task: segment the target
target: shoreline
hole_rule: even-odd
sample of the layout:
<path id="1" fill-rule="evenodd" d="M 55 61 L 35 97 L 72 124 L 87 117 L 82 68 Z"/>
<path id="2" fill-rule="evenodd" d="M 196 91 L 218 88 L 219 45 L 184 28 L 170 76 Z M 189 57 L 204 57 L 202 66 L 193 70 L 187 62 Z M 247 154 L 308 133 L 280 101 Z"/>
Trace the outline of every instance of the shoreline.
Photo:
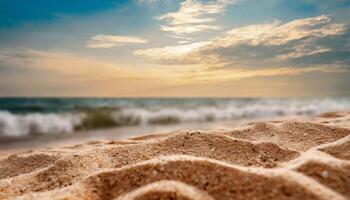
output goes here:
<path id="1" fill-rule="evenodd" d="M 221 130 L 237 128 L 252 123 L 279 120 L 307 119 L 307 117 L 284 116 L 286 117 L 260 118 L 250 119 L 230 120 L 207 122 L 193 122 L 176 124 L 162 125 L 126 126 L 93 130 L 77 131 L 71 133 L 38 135 L 30 136 L 23 138 L 15 138 L 11 137 L 7 138 L 0 138 L 0 154 L 4 154 L 8 155 L 12 153 L 17 153 L 34 149 L 41 149 L 63 147 L 67 145 L 82 144 L 93 141 L 104 140 L 125 140 L 129 138 L 143 136 L 158 134 L 162 134 L 170 132 L 190 131 L 199 130 L 203 131 L 212 130 Z"/>

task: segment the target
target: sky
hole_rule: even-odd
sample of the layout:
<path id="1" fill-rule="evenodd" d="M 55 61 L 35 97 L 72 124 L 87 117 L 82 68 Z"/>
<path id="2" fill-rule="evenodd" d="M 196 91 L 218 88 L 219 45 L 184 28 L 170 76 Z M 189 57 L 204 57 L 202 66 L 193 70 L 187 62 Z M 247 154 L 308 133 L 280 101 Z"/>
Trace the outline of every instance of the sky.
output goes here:
<path id="1" fill-rule="evenodd" d="M 303 0 L 297 1 L 283 0 L 47 0 L 0 0 L 0 96 L 91 97 L 299 97 L 350 96 L 350 0 Z"/>

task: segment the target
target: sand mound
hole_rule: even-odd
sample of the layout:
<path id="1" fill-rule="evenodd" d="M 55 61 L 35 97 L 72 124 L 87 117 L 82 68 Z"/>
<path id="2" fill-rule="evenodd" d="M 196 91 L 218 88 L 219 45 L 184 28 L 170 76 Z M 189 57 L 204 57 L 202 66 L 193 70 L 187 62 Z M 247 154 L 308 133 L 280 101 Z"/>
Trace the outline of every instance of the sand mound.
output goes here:
<path id="1" fill-rule="evenodd" d="M 48 149 L 44 151 L 34 151 L 19 155 L 13 155 L 4 159 L 0 160 L 0 199 L 136 199 L 209 199 L 350 199 L 350 129 L 340 125 L 350 123 L 350 114 L 331 114 L 308 121 L 278 121 L 252 124 L 242 128 L 231 131 L 187 131 L 164 134 L 143 136 L 122 141 L 92 141 L 88 143 L 61 148 Z M 323 123 L 327 118 L 330 123 Z M 331 121 L 337 119 L 336 123 Z"/>
<path id="2" fill-rule="evenodd" d="M 333 165 L 328 163 L 324 163 L 312 161 L 307 163 L 306 163 L 298 168 L 297 167 L 297 171 L 302 173 L 315 179 L 322 184 L 342 194 L 348 198 L 350 199 L 350 163 L 345 163 L 341 165 Z"/>
<path id="3" fill-rule="evenodd" d="M 303 187 L 295 183 L 283 178 L 282 174 L 274 175 L 265 170 L 265 174 L 261 172 L 250 172 L 241 168 L 236 168 L 226 164 L 211 160 L 185 156 L 175 156 L 173 157 L 165 157 L 162 159 L 157 159 L 115 170 L 98 173 L 84 181 L 84 187 L 88 189 L 88 196 L 92 196 L 96 199 L 110 199 L 131 191 L 141 186 L 160 180 L 176 180 L 196 187 L 207 192 L 216 199 L 249 199 L 255 197 L 262 197 L 260 199 L 265 199 L 264 194 L 271 199 L 299 199 L 306 196 L 310 199 L 320 199 L 320 197 Z"/>
<path id="4" fill-rule="evenodd" d="M 348 135 L 349 135 L 349 129 L 347 128 L 336 127 L 315 122 L 287 121 L 286 122 L 276 123 L 257 123 L 243 129 L 236 130 L 229 133 L 232 137 L 240 138 L 253 141 L 268 141 L 279 145 L 288 149 L 300 151 L 305 151 L 311 148 L 319 145 L 328 143 L 333 142 Z"/>
<path id="5" fill-rule="evenodd" d="M 174 181 L 162 180 L 164 181 L 159 181 L 140 187 L 136 189 L 131 192 L 119 196 L 116 200 L 136 200 L 141 199 L 145 200 L 158 199 L 168 199 L 191 200 L 214 200 L 214 198 L 210 196 L 207 192 L 198 189 L 190 185 L 178 181 Z"/>
<path id="6" fill-rule="evenodd" d="M 27 156 L 21 156 L 13 155 L 1 161 L 0 162 L 0 179 L 2 179 L 20 175 L 22 174 L 31 172 L 35 170 L 49 166 L 49 165 L 54 163 L 58 158 L 58 156 L 41 153 L 36 154 Z"/>
<path id="7" fill-rule="evenodd" d="M 349 160 L 350 160 L 350 137 L 348 137 L 343 140 L 338 142 L 338 143 L 334 145 L 330 145 L 326 147 L 325 147 L 318 149 L 340 159 Z"/>

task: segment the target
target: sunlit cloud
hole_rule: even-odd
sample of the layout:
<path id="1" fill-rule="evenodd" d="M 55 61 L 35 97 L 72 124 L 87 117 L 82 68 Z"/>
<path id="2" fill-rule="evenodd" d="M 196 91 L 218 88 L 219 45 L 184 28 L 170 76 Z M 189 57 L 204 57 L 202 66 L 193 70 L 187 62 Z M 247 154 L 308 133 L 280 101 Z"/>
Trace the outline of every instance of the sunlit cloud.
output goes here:
<path id="1" fill-rule="evenodd" d="M 136 55 L 141 56 L 146 58 L 152 61 L 161 63 L 166 64 L 194 64 L 200 62 L 200 60 L 198 60 L 194 57 L 187 57 L 193 54 L 191 53 L 198 51 L 201 47 L 205 47 L 210 43 L 208 42 L 199 42 L 197 43 L 193 43 L 181 45 L 173 46 L 169 46 L 161 48 L 153 48 L 142 50 L 138 50 L 133 53 Z"/>
<path id="2" fill-rule="evenodd" d="M 117 46 L 123 46 L 129 44 L 143 44 L 148 42 L 148 40 L 139 37 L 131 36 L 110 35 L 98 35 L 91 37 L 89 41 L 88 39 L 86 46 L 90 48 L 111 48 Z"/>
<path id="3" fill-rule="evenodd" d="M 188 40 L 187 40 L 182 40 L 177 42 L 180 44 L 187 44 L 192 42 Z"/>
<path id="4" fill-rule="evenodd" d="M 303 74 L 316 72 L 335 73 L 340 72 L 329 65 L 306 68 L 278 67 L 257 69 L 235 68 L 222 68 L 214 69 L 199 65 L 188 65 L 177 68 L 169 68 L 163 67 L 158 69 L 146 68 L 143 70 L 134 70 L 123 67 L 114 62 L 101 60 L 84 56 L 58 52 L 42 51 L 24 48 L 0 50 L 0 68 L 8 67 L 13 68 L 11 73 L 8 72 L 0 74 L 0 84 L 10 84 L 9 90 L 14 92 L 9 94 L 17 94 L 18 90 L 23 94 L 50 95 L 86 95 L 103 96 L 107 95 L 130 96 L 167 95 L 174 95 L 173 91 L 177 88 L 181 88 L 182 93 L 190 96 L 194 94 L 208 94 L 209 91 L 218 94 L 217 85 L 226 82 L 232 82 L 244 79 L 263 77 L 296 76 Z M 196 90 L 188 89 L 184 85 L 197 85 L 205 91 L 196 93 Z M 186 52 L 190 49 L 177 49 L 178 53 Z M 214 87 L 208 91 L 207 85 Z M 198 47 L 203 44 L 197 44 Z"/>
<path id="5" fill-rule="evenodd" d="M 245 96 L 264 95 L 267 90 L 272 95 L 290 94 L 292 85 L 299 84 L 294 94 L 308 94 L 299 92 L 305 87 L 323 94 L 349 94 L 350 78 L 350 24 L 349 19 L 350 3 L 346 0 L 324 1 L 320 0 L 288 1 L 268 0 L 264 1 L 238 0 L 165 0 L 91 1 L 78 0 L 73 3 L 64 2 L 44 3 L 39 6 L 26 1 L 14 8 L 11 0 L 6 0 L 2 7 L 12 12 L 2 13 L 4 20 L 0 20 L 0 95 L 46 95 L 135 96 L 190 96 L 241 95 Z M 278 92 L 271 90 L 277 83 L 283 83 Z M 22 10 L 28 11 L 24 16 Z M 325 87 L 331 90 L 325 91 Z"/>
<path id="6" fill-rule="evenodd" d="M 345 71 L 342 69 L 335 69 L 329 66 L 320 66 L 316 67 L 303 68 L 287 67 L 280 67 L 257 69 L 252 70 L 248 69 L 233 69 L 223 68 L 216 70 L 207 70 L 191 68 L 184 71 L 177 72 L 180 74 L 177 83 L 180 84 L 196 84 L 225 82 L 228 81 L 237 80 L 256 77 L 263 77 L 286 76 L 294 76 L 303 74 L 308 73 L 316 72 L 335 73 L 340 73 Z"/>
<path id="7" fill-rule="evenodd" d="M 299 44 L 288 49 L 287 48 L 287 53 L 278 55 L 277 58 L 278 59 L 286 60 L 296 58 L 300 58 L 306 56 L 310 56 L 318 54 L 325 53 L 331 51 L 331 49 L 329 48 L 324 47 L 316 45 L 317 44 L 311 45 L 309 43 L 305 43 L 303 44 Z"/>
<path id="8" fill-rule="evenodd" d="M 114 62 L 89 57 L 85 56 L 51 51 L 43 51 L 26 48 L 11 48 L 13 49 L 0 50 L 0 69 L 8 69 L 0 74 L 0 85 L 8 85 L 9 91 L 15 95 L 17 91 L 23 94 L 48 95 L 67 95 L 78 96 L 82 95 L 95 96 L 116 95 L 121 96 L 130 95 L 130 91 L 143 89 L 144 93 L 133 93 L 132 95 L 145 95 L 151 90 L 160 84 L 167 85 L 163 81 L 163 74 L 150 70 L 146 71 L 138 70 L 131 70 Z M 0 95 L 4 93 L 0 92 Z"/>
<path id="9" fill-rule="evenodd" d="M 234 69 L 226 68 L 211 69 L 207 67 L 195 65 L 189 65 L 185 68 L 179 68 L 159 70 L 149 69 L 135 71 L 126 69 L 113 62 L 107 62 L 87 57 L 83 57 L 76 55 L 57 52 L 47 52 L 23 48 L 17 48 L 4 51 L 0 51 L 0 60 L 1 66 L 6 66 L 30 70 L 39 70 L 44 71 L 50 74 L 59 74 L 68 78 L 64 81 L 77 82 L 75 81 L 87 83 L 94 81 L 108 81 L 115 82 L 119 80 L 138 80 L 138 82 L 152 84 L 156 85 L 161 82 L 165 85 L 174 85 L 218 82 L 262 76 L 299 75 L 298 74 L 316 71 L 331 72 L 337 72 L 326 66 L 306 68 L 278 67 L 251 70 L 242 68 L 238 68 Z M 189 49 L 178 49 L 178 53 L 183 53 Z M 42 80 L 50 82 L 46 77 L 41 77 Z M 142 87 L 141 84 L 135 87 Z M 134 83 L 124 83 L 129 85 Z M 115 85 L 112 87 L 120 87 Z"/>
<path id="10" fill-rule="evenodd" d="M 207 41 L 189 44 L 159 48 L 153 48 L 135 51 L 135 54 L 155 62 L 163 64 L 174 64 L 178 65 L 185 64 L 196 64 L 218 66 L 226 65 L 232 67 L 237 66 L 254 67 L 294 65 L 290 63 L 293 59 L 330 53 L 336 54 L 337 50 L 325 45 L 323 41 L 333 40 L 337 40 L 337 37 L 342 36 L 348 29 L 345 24 L 336 23 L 328 16 L 323 15 L 315 17 L 295 20 L 285 23 L 277 21 L 270 23 L 244 26 L 227 31 L 225 36 L 215 38 Z M 309 64 L 304 63 L 306 67 Z"/>
<path id="11" fill-rule="evenodd" d="M 168 32 L 172 32 L 174 33 L 173 37 L 176 38 L 183 38 L 183 39 L 187 38 L 186 35 L 191 34 L 207 31 L 219 30 L 222 29 L 218 26 L 213 25 L 197 24 L 198 25 L 192 24 L 189 25 L 173 26 L 160 26 L 160 30 Z"/>
<path id="12" fill-rule="evenodd" d="M 332 23 L 331 17 L 324 15 L 315 17 L 295 20 L 290 22 L 283 24 L 277 21 L 273 23 L 248 26 L 231 30 L 227 32 L 228 36 L 220 40 L 222 46 L 229 46 L 238 43 L 244 43 L 252 46 L 263 45 L 282 45 L 292 41 L 311 38 L 314 39 L 343 34 L 346 29 L 343 24 Z"/>
<path id="13" fill-rule="evenodd" d="M 130 77 L 133 73 L 112 62 L 107 62 L 100 60 L 82 56 L 60 52 L 51 52 L 36 50 L 28 48 L 14 48 L 0 51 L 0 61 L 1 65 L 11 66 L 29 70 L 41 70 L 49 72 L 53 72 L 63 74 L 77 76 L 77 78 L 94 78 L 101 77 L 99 78 L 118 77 Z"/>
<path id="14" fill-rule="evenodd" d="M 176 37 L 181 37 L 185 38 L 189 35 L 206 31 L 220 30 L 222 28 L 216 24 L 215 14 L 216 15 L 224 12 L 227 6 L 233 4 L 236 0 L 217 0 L 206 2 L 199 1 L 195 0 L 186 0 L 181 3 L 179 11 L 167 13 L 163 15 L 156 17 L 159 20 L 165 20 L 166 24 L 160 26 L 160 30 L 171 33 L 171 36 Z"/>

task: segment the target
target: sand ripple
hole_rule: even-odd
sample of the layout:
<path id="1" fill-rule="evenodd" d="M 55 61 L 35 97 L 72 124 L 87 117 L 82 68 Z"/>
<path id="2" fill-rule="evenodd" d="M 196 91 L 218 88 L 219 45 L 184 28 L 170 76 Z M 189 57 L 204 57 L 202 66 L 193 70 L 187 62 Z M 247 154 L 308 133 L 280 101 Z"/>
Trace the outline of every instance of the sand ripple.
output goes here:
<path id="1" fill-rule="evenodd" d="M 241 199 L 350 199 L 350 129 L 342 125 L 350 123 L 349 114 L 329 114 L 310 121 L 289 121 L 257 123 L 231 131 L 187 131 L 157 135 L 151 135 L 134 138 L 124 141 L 94 141 L 84 144 L 61 148 L 51 149 L 44 151 L 36 151 L 10 156 L 0 161 L 0 199 L 114 199 L 118 200 L 133 199 L 184 199 L 188 200 Z M 324 123 L 328 120 L 333 121 L 336 117 L 337 123 Z"/>

